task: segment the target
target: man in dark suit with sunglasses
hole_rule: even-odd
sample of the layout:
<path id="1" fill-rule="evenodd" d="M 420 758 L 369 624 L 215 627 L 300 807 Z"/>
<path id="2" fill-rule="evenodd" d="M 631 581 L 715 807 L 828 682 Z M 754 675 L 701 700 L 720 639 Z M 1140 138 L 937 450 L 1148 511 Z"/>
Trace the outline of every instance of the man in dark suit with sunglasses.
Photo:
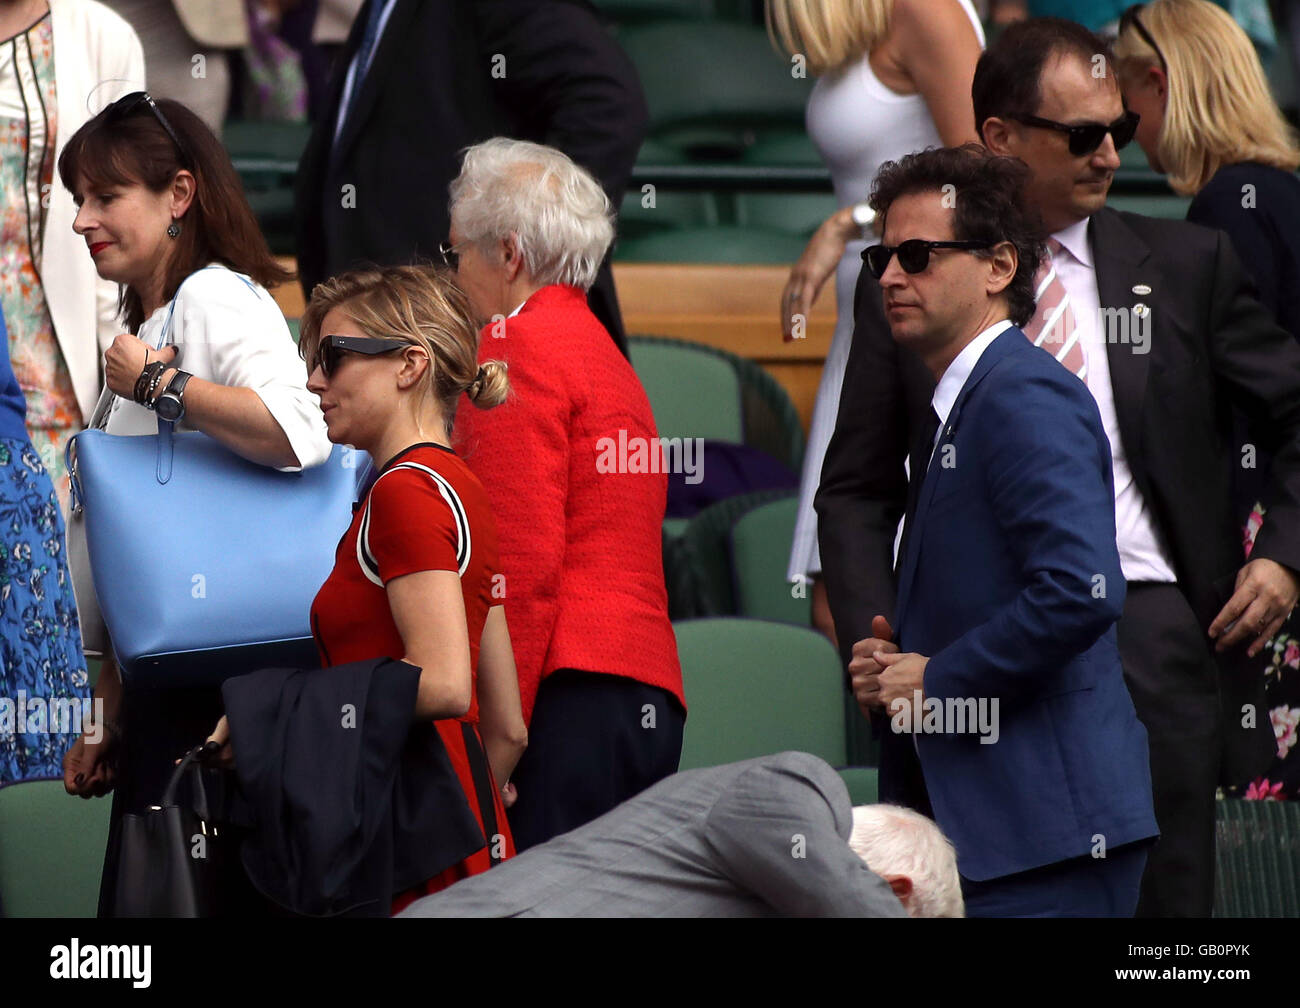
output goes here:
<path id="1" fill-rule="evenodd" d="M 1039 18 L 1008 28 L 980 59 L 972 89 L 977 125 L 987 148 L 1025 160 L 1032 175 L 1027 198 L 1052 236 L 1051 273 L 1040 282 L 1040 305 L 1057 313 L 1061 302 L 1045 295 L 1062 287 L 1069 302 L 1070 338 L 1087 359 L 1084 379 L 1098 405 L 1114 458 L 1117 543 L 1128 592 L 1117 633 L 1126 682 L 1148 736 L 1159 840 L 1148 861 L 1138 913 L 1147 916 L 1208 916 L 1213 906 L 1214 796 L 1218 781 L 1240 783 L 1262 772 L 1275 748 L 1260 678 L 1248 676 L 1242 656 L 1260 650 L 1297 601 L 1300 554 L 1300 349 L 1260 305 L 1225 235 L 1189 224 L 1111 211 L 1104 206 L 1122 144 L 1133 137 L 1104 43 L 1074 23 Z M 880 667 L 871 655 L 890 639 L 895 597 L 892 544 L 908 490 L 903 464 L 933 394 L 934 380 L 917 357 L 890 341 L 876 282 L 864 269 L 856 295 L 857 324 L 836 431 L 827 454 L 816 504 L 829 600 L 856 693 Z M 1231 468 L 1242 463 L 1243 446 L 1232 443 L 1231 404 L 1253 418 L 1257 438 L 1277 451 L 1265 498 L 1269 510 L 1249 563 L 1243 564 L 1241 533 L 1231 503 Z"/>

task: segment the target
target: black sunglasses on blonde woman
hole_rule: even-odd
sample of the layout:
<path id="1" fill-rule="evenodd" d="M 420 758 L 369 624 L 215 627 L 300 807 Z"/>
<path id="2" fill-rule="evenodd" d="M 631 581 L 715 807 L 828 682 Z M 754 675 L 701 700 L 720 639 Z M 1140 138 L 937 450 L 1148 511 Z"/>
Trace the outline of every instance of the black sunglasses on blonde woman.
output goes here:
<path id="1" fill-rule="evenodd" d="M 309 366 L 309 374 L 319 366 L 326 378 L 332 377 L 346 354 L 351 353 L 373 356 L 400 350 L 413 345 L 409 342 L 383 338 L 351 336 L 333 334 L 323 337 Z"/>

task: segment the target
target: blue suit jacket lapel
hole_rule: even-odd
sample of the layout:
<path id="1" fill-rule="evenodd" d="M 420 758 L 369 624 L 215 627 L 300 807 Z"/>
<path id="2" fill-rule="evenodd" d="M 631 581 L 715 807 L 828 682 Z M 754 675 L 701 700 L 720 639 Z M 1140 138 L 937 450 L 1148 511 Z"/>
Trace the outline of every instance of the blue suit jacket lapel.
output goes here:
<path id="1" fill-rule="evenodd" d="M 987 347 L 964 384 L 940 433 L 939 439 L 933 451 L 917 503 L 916 512 L 911 518 L 913 526 L 908 536 L 908 548 L 901 562 L 897 611 L 900 628 L 905 620 L 911 590 L 925 529 L 925 518 L 943 468 L 939 463 L 945 445 L 953 441 L 966 402 L 973 390 L 1002 358 L 1027 346 L 1029 342 L 1020 328 L 1013 326 L 1001 334 Z"/>

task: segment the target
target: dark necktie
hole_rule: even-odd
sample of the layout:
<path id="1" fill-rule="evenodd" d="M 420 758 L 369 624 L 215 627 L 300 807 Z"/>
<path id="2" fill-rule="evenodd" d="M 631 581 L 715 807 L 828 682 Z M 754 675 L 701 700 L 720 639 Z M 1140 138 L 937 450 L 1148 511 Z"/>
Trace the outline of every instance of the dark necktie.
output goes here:
<path id="1" fill-rule="evenodd" d="M 904 523 L 904 529 L 898 556 L 898 564 L 902 563 L 905 556 L 916 510 L 918 505 L 921 487 L 926 475 L 933 451 L 935 437 L 940 425 L 939 418 L 932 404 L 928 410 L 928 417 L 913 442 L 910 457 L 910 474 Z"/>
<path id="2" fill-rule="evenodd" d="M 386 4 L 385 0 L 370 0 L 366 25 L 356 55 L 356 70 L 353 76 L 352 88 L 348 100 L 349 114 L 361 91 L 363 82 L 374 50 L 378 42 L 382 17 Z"/>

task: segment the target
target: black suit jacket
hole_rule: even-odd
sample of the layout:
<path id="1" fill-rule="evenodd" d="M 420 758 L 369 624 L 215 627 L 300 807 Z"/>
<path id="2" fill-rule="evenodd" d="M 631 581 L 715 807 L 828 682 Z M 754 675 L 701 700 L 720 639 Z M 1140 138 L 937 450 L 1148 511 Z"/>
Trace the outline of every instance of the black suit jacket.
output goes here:
<path id="1" fill-rule="evenodd" d="M 365 76 L 354 84 L 354 105 L 335 144 L 335 127 L 348 66 L 358 49 L 372 0 L 358 14 L 335 70 L 324 109 L 301 160 L 296 188 L 298 269 L 305 295 L 319 282 L 361 261 L 388 265 L 438 257 L 437 247 L 449 231 L 448 184 L 459 172 L 462 149 L 498 134 L 554 145 L 594 174 L 618 209 L 648 121 L 637 72 L 584 0 L 397 0 Z M 590 296 L 591 308 L 626 353 L 625 338 L 607 259 Z"/>
<path id="2" fill-rule="evenodd" d="M 1187 220 L 1227 232 L 1237 253 L 1248 269 L 1258 289 L 1260 300 L 1272 310 L 1278 322 L 1300 341 L 1300 227 L 1300 178 L 1294 173 L 1258 163 L 1247 162 L 1222 166 L 1194 197 L 1187 211 Z"/>
<path id="3" fill-rule="evenodd" d="M 1104 209 L 1093 217 L 1089 231 L 1102 307 L 1131 308 L 1141 302 L 1150 308 L 1148 353 L 1135 353 L 1135 343 L 1109 342 L 1107 350 L 1121 439 L 1131 470 L 1170 554 L 1179 583 L 1202 627 L 1207 627 L 1230 595 L 1243 562 L 1240 524 L 1232 503 L 1232 474 L 1241 457 L 1241 446 L 1233 443 L 1231 407 L 1236 404 L 1250 420 L 1255 442 L 1276 452 L 1264 502 L 1269 512 L 1252 552 L 1300 571 L 1300 347 L 1259 302 L 1226 235 L 1191 224 Z M 856 323 L 835 431 L 828 448 L 816 501 L 823 572 L 845 662 L 855 641 L 869 637 L 872 615 L 882 613 L 894 620 L 895 588 L 891 545 L 908 496 L 903 463 L 927 418 L 935 381 L 915 354 L 894 344 L 882 310 L 879 285 L 864 269 L 856 293 Z M 1229 731 L 1226 772 L 1236 780 L 1262 770 L 1275 747 L 1264 704 L 1262 676 L 1245 674 L 1241 647 L 1219 659 L 1221 699 L 1232 724 L 1240 723 L 1242 704 L 1255 703 L 1256 731 Z M 1135 294 L 1132 288 L 1145 284 L 1151 293 Z"/>
<path id="4" fill-rule="evenodd" d="M 389 916 L 392 895 L 431 878 L 487 845 L 434 723 L 411 723 L 421 669 L 403 662 L 384 658 L 319 669 L 267 669 L 226 680 L 222 692 L 230 728 L 244 818 L 253 828 L 242 846 L 241 859 L 250 879 L 262 894 L 293 913 L 315 916 Z"/>

